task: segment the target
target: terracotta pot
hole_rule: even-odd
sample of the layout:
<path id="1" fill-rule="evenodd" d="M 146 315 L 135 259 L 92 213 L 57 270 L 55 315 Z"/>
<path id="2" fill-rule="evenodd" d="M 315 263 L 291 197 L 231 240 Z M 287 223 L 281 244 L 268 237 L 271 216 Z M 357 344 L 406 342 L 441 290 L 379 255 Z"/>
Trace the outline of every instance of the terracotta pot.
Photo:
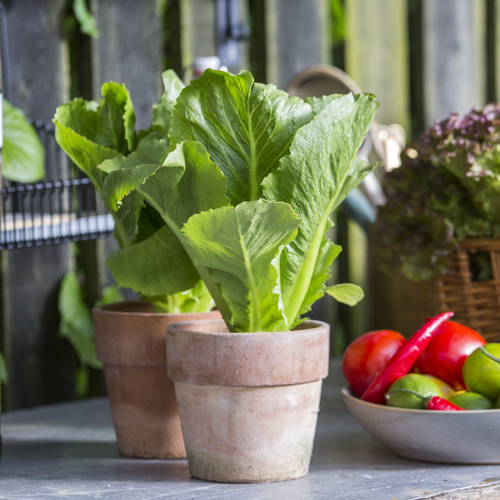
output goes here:
<path id="1" fill-rule="evenodd" d="M 168 378 L 166 366 L 166 327 L 171 323 L 189 319 L 200 319 L 221 317 L 218 312 L 183 314 L 172 314 L 154 313 L 149 303 L 138 301 L 127 301 L 94 308 L 93 315 L 97 356 L 103 363 L 106 386 L 111 407 L 118 447 L 121 454 L 129 457 L 152 458 L 185 458 L 186 456 L 173 384 Z"/>
<path id="2" fill-rule="evenodd" d="M 307 474 L 313 447 L 322 382 L 328 373 L 329 359 L 329 324 L 317 321 L 307 321 L 294 331 L 267 333 L 229 333 L 222 319 L 171 324 L 167 329 L 167 360 L 169 377 L 174 381 L 191 476 L 201 479 L 222 482 L 253 482 L 276 481 L 297 478 Z"/>

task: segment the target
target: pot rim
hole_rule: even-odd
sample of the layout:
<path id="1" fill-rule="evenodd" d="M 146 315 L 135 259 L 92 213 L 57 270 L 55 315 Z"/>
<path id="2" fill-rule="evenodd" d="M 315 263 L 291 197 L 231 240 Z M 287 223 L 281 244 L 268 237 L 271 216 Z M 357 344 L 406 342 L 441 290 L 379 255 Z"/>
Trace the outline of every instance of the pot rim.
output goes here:
<path id="1" fill-rule="evenodd" d="M 186 321 L 172 324 L 167 327 L 167 366 L 169 378 L 175 382 L 207 386 L 253 387 L 288 385 L 307 383 L 325 378 L 328 374 L 330 351 L 329 339 L 330 327 L 327 323 L 316 320 L 305 322 L 297 329 L 279 332 L 265 332 L 233 333 L 220 326 L 226 324 L 220 320 Z"/>
<path id="2" fill-rule="evenodd" d="M 249 336 L 253 335 L 262 336 L 272 336 L 285 333 L 288 334 L 292 334 L 300 332 L 303 333 L 314 330 L 321 326 L 329 328 L 329 324 L 320 320 L 308 319 L 304 321 L 291 330 L 284 330 L 269 332 L 230 332 L 227 327 L 223 319 L 216 319 L 191 320 L 181 321 L 173 323 L 168 326 L 168 331 L 174 333 L 182 331 L 187 331 L 198 334 L 205 334 L 222 336 L 225 335 L 232 338 L 240 336 Z M 208 326 L 211 324 L 221 325 L 221 329 L 207 331 L 209 330 L 190 329 L 189 326 L 194 324 L 200 326 Z"/>
<path id="3" fill-rule="evenodd" d="M 108 304 L 92 307 L 92 312 L 96 312 L 100 314 L 108 315 L 131 316 L 129 315 L 138 316 L 146 316 L 155 315 L 167 317 L 184 316 L 196 317 L 205 315 L 210 312 L 214 312 L 215 308 L 210 311 L 202 312 L 172 313 L 158 312 L 154 312 L 152 304 L 144 300 L 134 300 L 136 299 L 126 300 L 113 302 Z"/>

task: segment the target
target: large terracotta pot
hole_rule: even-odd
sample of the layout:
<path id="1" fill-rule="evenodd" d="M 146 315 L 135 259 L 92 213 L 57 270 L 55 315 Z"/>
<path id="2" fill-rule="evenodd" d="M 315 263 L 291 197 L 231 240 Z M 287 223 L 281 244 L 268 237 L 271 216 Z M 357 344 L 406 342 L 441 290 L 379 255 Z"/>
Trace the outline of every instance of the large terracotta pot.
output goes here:
<path id="1" fill-rule="evenodd" d="M 97 356 L 103 363 L 106 386 L 110 402 L 118 447 L 121 454 L 129 457 L 152 458 L 185 458 L 186 456 L 173 384 L 168 378 L 166 364 L 166 333 L 167 325 L 188 319 L 200 319 L 220 317 L 218 312 L 183 314 L 172 314 L 154 313 L 150 304 L 139 301 L 127 301 L 94 308 L 93 315 Z"/>
<path id="2" fill-rule="evenodd" d="M 294 331 L 267 333 L 229 333 L 222 319 L 171 324 L 167 329 L 167 360 L 169 377 L 174 381 L 191 476 L 201 479 L 222 482 L 254 482 L 277 481 L 301 477 L 308 472 L 315 434 L 322 382 L 328 373 L 329 359 L 329 325 L 318 321 L 307 321 Z"/>

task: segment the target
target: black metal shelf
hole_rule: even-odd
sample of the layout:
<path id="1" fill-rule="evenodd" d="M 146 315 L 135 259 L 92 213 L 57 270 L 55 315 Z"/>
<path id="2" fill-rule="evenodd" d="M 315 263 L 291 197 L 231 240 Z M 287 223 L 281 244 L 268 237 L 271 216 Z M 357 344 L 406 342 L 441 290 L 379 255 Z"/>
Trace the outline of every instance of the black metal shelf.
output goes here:
<path id="1" fill-rule="evenodd" d="M 56 143 L 53 126 L 38 121 L 33 124 L 39 135 L 45 149 L 46 176 L 44 181 L 27 184 L 13 183 L 3 179 L 0 189 L 0 250 L 31 247 L 100 238 L 112 235 L 114 227 L 113 219 L 99 198 L 89 178 L 83 176 L 77 168 L 72 165 L 64 153 Z"/>

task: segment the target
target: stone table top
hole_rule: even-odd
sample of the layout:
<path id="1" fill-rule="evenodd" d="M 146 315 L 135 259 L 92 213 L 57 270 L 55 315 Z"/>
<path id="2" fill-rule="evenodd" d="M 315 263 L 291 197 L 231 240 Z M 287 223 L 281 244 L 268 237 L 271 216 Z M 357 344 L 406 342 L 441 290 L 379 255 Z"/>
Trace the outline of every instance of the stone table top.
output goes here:
<path id="1" fill-rule="evenodd" d="M 418 462 L 398 457 L 368 434 L 349 414 L 342 400 L 340 389 L 344 383 L 341 373 L 339 360 L 334 360 L 324 385 L 314 450 L 309 474 L 302 478 L 286 482 L 251 484 L 223 484 L 207 482 L 191 478 L 186 460 L 153 460 L 124 458 L 118 453 L 108 400 L 103 398 L 51 405 L 4 413 L 1 418 L 3 449 L 0 465 L 0 499 L 120 499 L 183 499 L 222 500 L 226 499 L 263 500 L 324 499 L 332 500 L 475 499 L 500 499 L 500 465 L 452 465 Z"/>

